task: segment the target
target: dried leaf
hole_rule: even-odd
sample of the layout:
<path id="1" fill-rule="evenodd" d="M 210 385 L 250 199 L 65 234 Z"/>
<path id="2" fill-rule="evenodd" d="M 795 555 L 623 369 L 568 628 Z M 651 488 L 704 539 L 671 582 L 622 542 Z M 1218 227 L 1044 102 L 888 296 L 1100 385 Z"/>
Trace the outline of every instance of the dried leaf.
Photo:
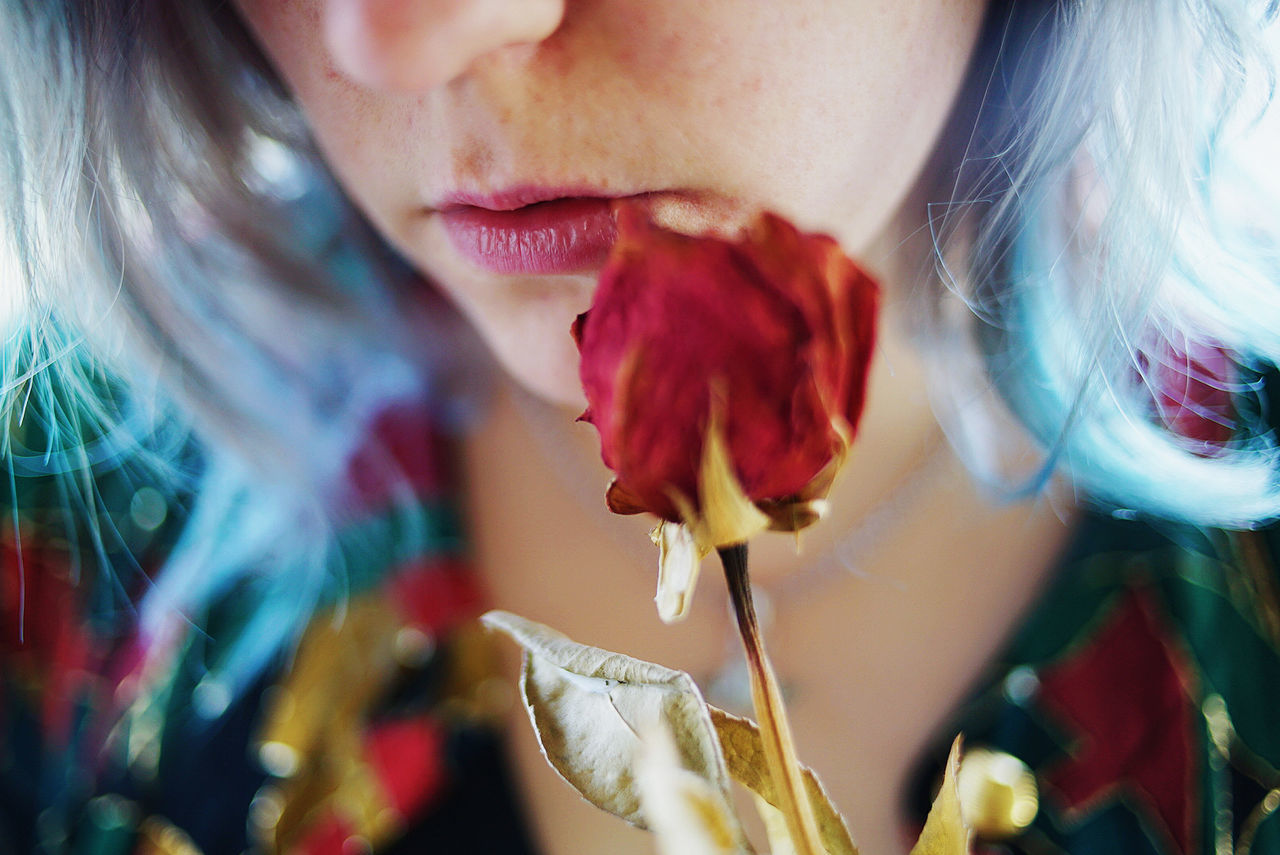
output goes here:
<path id="1" fill-rule="evenodd" d="M 698 688 L 686 673 L 574 642 L 552 629 L 507 612 L 491 611 L 481 618 L 488 627 L 504 632 L 526 650 L 520 689 L 544 755 L 561 776 L 591 803 L 642 828 L 647 827 L 632 771 L 640 733 L 662 722 L 674 736 L 681 767 L 705 780 L 710 788 L 728 800 L 729 779 L 717 736 Z"/>
<path id="2" fill-rule="evenodd" d="M 657 848 L 662 855 L 738 855 L 752 851 L 739 822 L 724 794 L 715 789 L 702 777 L 682 767 L 675 743 L 666 726 L 658 725 L 642 732 L 635 765 L 637 783 L 646 818 L 657 839 Z"/>
<path id="3" fill-rule="evenodd" d="M 958 736 L 951 749 L 940 791 L 932 806 L 920 837 L 909 855 L 968 855 L 973 834 L 962 816 L 957 784 L 962 739 Z"/>
<path id="4" fill-rule="evenodd" d="M 792 840 L 785 815 L 777 808 L 753 792 L 753 800 L 765 827 L 766 833 L 770 846 L 770 855 L 798 855 Z"/>
<path id="5" fill-rule="evenodd" d="M 691 605 L 702 559 L 706 553 L 698 548 L 690 531 L 685 525 L 662 520 L 652 534 L 652 538 L 659 547 L 659 567 L 657 591 L 655 600 L 660 618 L 668 624 L 685 618 Z"/>
<path id="6" fill-rule="evenodd" d="M 753 721 L 736 716 L 714 707 L 709 707 L 711 718 L 719 736 L 722 750 L 731 776 L 749 789 L 776 810 L 780 799 L 769 771 L 759 728 Z M 858 851 L 843 819 L 813 771 L 807 767 L 802 767 L 806 792 L 813 806 L 823 846 L 830 855 L 857 855 Z M 785 818 L 778 812 L 777 819 L 785 823 Z"/>

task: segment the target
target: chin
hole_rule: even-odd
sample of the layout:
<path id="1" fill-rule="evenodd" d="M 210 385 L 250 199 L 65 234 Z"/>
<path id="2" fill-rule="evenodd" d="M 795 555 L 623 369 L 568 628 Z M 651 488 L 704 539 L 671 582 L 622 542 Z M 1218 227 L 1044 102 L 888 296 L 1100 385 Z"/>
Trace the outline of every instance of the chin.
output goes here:
<path id="1" fill-rule="evenodd" d="M 543 338 L 531 341 L 491 341 L 490 345 L 506 373 L 522 388 L 546 403 L 572 409 L 575 417 L 585 409 L 586 401 L 578 375 L 578 356 L 576 348 L 566 330 L 562 335 L 563 341 Z"/>
<path id="2" fill-rule="evenodd" d="M 544 376 L 533 376 L 526 372 L 509 371 L 513 379 L 524 389 L 549 404 L 573 410 L 575 417 L 586 408 L 586 401 L 576 374 L 570 378 Z"/>

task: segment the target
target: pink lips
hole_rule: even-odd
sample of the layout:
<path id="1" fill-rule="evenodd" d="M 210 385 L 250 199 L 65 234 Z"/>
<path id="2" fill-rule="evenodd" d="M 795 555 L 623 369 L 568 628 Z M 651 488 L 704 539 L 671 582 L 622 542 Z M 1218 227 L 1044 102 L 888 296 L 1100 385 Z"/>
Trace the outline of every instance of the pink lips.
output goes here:
<path id="1" fill-rule="evenodd" d="M 458 252 L 482 268 L 503 274 L 554 274 L 584 272 L 601 264 L 615 241 L 617 232 L 609 198 L 553 194 L 531 189 L 484 197 L 455 195 L 439 211 L 447 235 Z"/>

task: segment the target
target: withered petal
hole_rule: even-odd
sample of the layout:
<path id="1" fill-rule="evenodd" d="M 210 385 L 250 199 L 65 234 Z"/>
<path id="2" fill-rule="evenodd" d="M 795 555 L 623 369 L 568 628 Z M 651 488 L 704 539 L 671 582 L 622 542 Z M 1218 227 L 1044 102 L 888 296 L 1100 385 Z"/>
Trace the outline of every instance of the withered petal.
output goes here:
<path id="1" fill-rule="evenodd" d="M 780 532 L 797 532 L 809 527 L 823 518 L 827 508 L 825 499 L 805 500 L 797 500 L 767 501 L 760 502 L 756 505 L 769 520 L 769 530 Z"/>
<path id="2" fill-rule="evenodd" d="M 632 515 L 649 512 L 650 509 L 639 496 L 628 488 L 615 478 L 608 486 L 606 492 L 606 505 L 611 512 L 621 515 Z"/>
<path id="3" fill-rule="evenodd" d="M 587 323 L 590 311 L 578 314 L 572 324 L 570 330 L 571 334 L 576 346 L 581 350 L 583 333 Z"/>

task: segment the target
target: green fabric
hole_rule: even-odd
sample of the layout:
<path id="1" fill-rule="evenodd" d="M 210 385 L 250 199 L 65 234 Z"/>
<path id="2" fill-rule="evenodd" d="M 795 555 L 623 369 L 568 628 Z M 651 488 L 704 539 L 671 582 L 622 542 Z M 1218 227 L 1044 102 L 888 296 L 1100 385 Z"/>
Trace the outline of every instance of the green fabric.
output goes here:
<path id="1" fill-rule="evenodd" d="M 1017 838 L 992 845 L 990 851 L 1092 855 L 1209 855 L 1248 839 L 1248 817 L 1256 817 L 1251 853 L 1280 854 L 1278 823 L 1261 804 L 1269 791 L 1280 801 L 1280 604 L 1274 596 L 1280 582 L 1272 559 L 1280 543 L 1277 532 L 1231 533 L 1149 528 L 1139 523 L 1092 515 L 1086 518 L 1058 575 L 940 737 L 940 744 L 962 730 L 969 746 L 985 745 L 1021 758 L 1037 775 L 1041 806 L 1033 826 Z M 1096 660 L 1088 658 L 1105 634 L 1118 631 L 1124 604 L 1138 602 L 1156 630 L 1152 648 L 1163 651 L 1157 662 L 1172 661 L 1179 707 L 1191 713 L 1185 729 L 1174 711 L 1136 694 L 1131 686 L 1107 684 L 1083 665 L 1111 661 L 1132 651 L 1109 651 Z M 1072 676 L 1054 690 L 1072 692 L 1082 704 L 1114 711 L 1115 732 L 1146 746 L 1114 780 L 1097 781 L 1098 797 L 1073 806 L 1049 784 L 1104 735 L 1081 732 L 1078 724 L 1064 718 L 1058 699 L 1044 696 L 1046 674 L 1060 680 Z M 1176 811 L 1179 800 L 1166 788 L 1161 802 L 1145 794 L 1143 779 L 1160 789 L 1159 764 L 1186 748 L 1191 780 L 1181 803 L 1193 819 L 1190 837 L 1170 832 L 1154 803 Z M 1143 639 L 1150 626 L 1130 619 L 1129 635 Z M 1091 770 L 1076 769 L 1087 780 Z"/>

